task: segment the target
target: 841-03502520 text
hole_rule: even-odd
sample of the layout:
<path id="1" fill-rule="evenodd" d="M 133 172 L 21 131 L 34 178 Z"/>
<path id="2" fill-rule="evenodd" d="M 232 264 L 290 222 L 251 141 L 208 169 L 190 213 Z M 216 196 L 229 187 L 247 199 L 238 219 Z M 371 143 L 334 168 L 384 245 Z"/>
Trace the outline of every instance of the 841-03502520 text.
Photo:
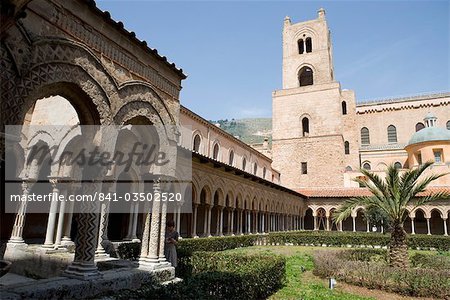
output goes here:
<path id="1" fill-rule="evenodd" d="M 182 202 L 182 193 L 166 192 L 138 192 L 120 193 L 112 192 L 106 193 L 100 192 L 96 192 L 92 194 L 71 194 L 67 195 L 55 193 L 39 194 L 34 193 L 18 195 L 10 195 L 10 202 L 22 202 L 26 201 L 33 202 L 70 201 L 71 202 L 95 201 L 104 202 L 116 202 L 120 201 L 135 202 L 157 201 L 166 202 Z"/>

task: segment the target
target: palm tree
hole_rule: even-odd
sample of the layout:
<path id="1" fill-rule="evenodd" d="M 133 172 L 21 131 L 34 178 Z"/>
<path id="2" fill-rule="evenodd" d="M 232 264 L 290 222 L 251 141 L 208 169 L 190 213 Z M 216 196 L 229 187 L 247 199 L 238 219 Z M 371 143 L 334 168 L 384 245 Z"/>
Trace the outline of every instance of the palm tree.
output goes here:
<path id="1" fill-rule="evenodd" d="M 390 266 L 408 268 L 408 256 L 406 238 L 406 233 L 404 229 L 403 224 L 408 215 L 407 210 L 407 205 L 412 205 L 414 209 L 421 205 L 440 199 L 450 199 L 450 193 L 446 192 L 438 192 L 421 197 L 417 197 L 418 194 L 425 191 L 428 185 L 433 181 L 450 173 L 428 175 L 424 179 L 420 178 L 422 174 L 434 162 L 428 162 L 414 169 L 406 171 L 400 174 L 398 169 L 392 165 L 387 168 L 385 180 L 376 174 L 364 169 L 359 170 L 365 177 L 364 179 L 358 178 L 354 180 L 361 185 L 368 188 L 372 195 L 356 197 L 345 201 L 341 207 L 336 211 L 333 217 L 336 222 L 340 222 L 349 217 L 353 209 L 358 206 L 362 206 L 366 209 L 380 209 L 387 217 L 391 231 L 391 235 L 389 252 Z"/>

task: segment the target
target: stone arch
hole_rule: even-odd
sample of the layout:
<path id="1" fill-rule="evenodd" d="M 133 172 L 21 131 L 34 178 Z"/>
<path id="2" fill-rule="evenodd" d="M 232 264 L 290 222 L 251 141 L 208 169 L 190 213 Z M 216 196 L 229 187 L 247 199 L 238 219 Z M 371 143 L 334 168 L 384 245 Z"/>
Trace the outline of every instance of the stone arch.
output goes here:
<path id="1" fill-rule="evenodd" d="M 12 87 L 2 97 L 11 107 L 10 114 L 6 116 L 6 124 L 22 124 L 26 113 L 31 107 L 36 99 L 58 94 L 71 101 L 79 116 L 82 124 L 111 124 L 110 97 L 114 97 L 114 92 L 117 91 L 117 86 L 113 79 L 96 57 L 85 46 L 70 41 L 41 39 L 34 43 L 30 55 L 32 60 L 23 76 L 15 73 L 15 78 L 8 78 Z M 74 104 L 75 99 L 81 99 Z M 80 107 L 85 107 L 81 113 Z"/>

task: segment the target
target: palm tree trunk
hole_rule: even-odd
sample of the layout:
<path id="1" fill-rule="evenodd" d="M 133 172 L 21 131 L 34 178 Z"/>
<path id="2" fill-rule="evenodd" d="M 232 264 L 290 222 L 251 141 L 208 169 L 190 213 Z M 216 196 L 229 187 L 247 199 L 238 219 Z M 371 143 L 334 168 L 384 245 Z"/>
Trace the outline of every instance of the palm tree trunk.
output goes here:
<path id="1" fill-rule="evenodd" d="M 409 264 L 407 247 L 406 238 L 406 233 L 403 227 L 403 224 L 397 224 L 397 223 L 392 226 L 389 255 L 390 261 L 390 265 L 394 267 L 407 268 Z"/>

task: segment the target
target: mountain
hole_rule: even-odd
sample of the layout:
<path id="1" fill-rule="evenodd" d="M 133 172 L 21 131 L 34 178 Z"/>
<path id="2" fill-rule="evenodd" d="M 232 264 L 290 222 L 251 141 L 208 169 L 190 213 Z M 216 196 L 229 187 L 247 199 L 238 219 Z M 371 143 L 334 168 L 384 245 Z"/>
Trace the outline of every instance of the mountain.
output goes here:
<path id="1" fill-rule="evenodd" d="M 258 144 L 263 142 L 265 137 L 269 138 L 269 144 L 271 144 L 272 132 L 272 118 L 247 118 L 245 119 L 234 119 L 228 120 L 229 119 L 213 121 L 213 120 L 208 121 L 218 126 L 222 129 L 234 136 L 237 137 L 244 142 L 248 144 Z"/>

